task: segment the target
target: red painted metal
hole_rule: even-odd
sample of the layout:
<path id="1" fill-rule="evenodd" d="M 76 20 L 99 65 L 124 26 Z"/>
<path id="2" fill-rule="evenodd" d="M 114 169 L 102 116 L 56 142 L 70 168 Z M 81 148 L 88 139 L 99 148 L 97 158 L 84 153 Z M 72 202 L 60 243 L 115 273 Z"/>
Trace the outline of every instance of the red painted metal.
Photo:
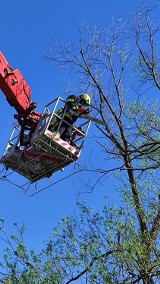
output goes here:
<path id="1" fill-rule="evenodd" d="M 30 98 L 31 96 L 31 90 L 29 86 L 24 79 L 22 75 L 18 69 L 14 69 L 10 66 L 5 58 L 2 53 L 1 51 L 0 54 L 0 88 L 5 95 L 8 102 L 12 107 L 14 107 L 18 114 L 16 118 L 26 117 L 26 114 L 28 117 L 26 121 L 26 125 L 30 125 L 31 126 L 36 124 L 40 117 L 39 113 L 32 110 L 28 111 L 31 106 L 33 103 Z"/>

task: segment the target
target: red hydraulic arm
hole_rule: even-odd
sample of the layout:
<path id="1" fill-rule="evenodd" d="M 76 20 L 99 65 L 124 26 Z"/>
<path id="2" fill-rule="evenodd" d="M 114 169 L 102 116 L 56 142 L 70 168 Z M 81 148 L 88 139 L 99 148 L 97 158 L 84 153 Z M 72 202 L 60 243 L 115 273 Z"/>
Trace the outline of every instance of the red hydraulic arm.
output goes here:
<path id="1" fill-rule="evenodd" d="M 0 88 L 5 95 L 8 102 L 12 107 L 14 107 L 18 114 L 14 116 L 19 120 L 20 119 L 25 119 L 25 123 L 26 127 L 27 125 L 33 128 L 35 127 L 41 115 L 37 112 L 33 111 L 37 104 L 32 102 L 30 99 L 31 95 L 31 89 L 23 78 L 23 77 L 19 70 L 11 68 L 2 53 L 1 51 L 0 53 Z"/>

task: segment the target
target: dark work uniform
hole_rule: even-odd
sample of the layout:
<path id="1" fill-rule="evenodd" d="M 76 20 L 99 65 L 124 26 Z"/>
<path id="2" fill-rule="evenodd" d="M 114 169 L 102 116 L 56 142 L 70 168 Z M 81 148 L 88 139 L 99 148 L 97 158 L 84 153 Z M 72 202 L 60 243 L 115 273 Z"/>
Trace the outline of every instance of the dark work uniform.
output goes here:
<path id="1" fill-rule="evenodd" d="M 73 127 L 72 127 L 78 118 L 78 116 L 74 115 L 79 113 L 79 109 L 82 108 L 81 99 L 80 97 L 74 95 L 70 95 L 66 100 L 66 104 L 63 110 L 65 109 L 65 113 L 63 119 L 66 121 L 61 121 L 61 124 L 59 129 L 60 137 L 60 138 L 69 143 L 72 135 Z M 54 127 L 54 131 L 56 131 L 58 129 L 59 123 L 55 126 Z M 51 121 L 51 126 L 49 126 L 49 130 L 53 131 L 52 130 L 52 123 Z M 63 116 L 63 112 L 61 109 L 61 113 L 60 115 L 61 117 Z M 69 125 L 66 123 L 67 121 L 69 124 Z"/>
<path id="2" fill-rule="evenodd" d="M 60 130 L 60 138 L 64 140 L 65 141 L 70 142 L 70 141 L 72 134 L 73 129 L 72 127 L 74 123 L 75 123 L 78 118 L 79 117 L 74 114 L 77 114 L 79 109 L 80 108 L 82 107 L 81 100 L 81 98 L 74 95 L 70 95 L 66 100 L 66 111 L 64 117 L 64 121 L 62 121 L 62 123 L 59 132 Z M 64 122 L 67 121 L 70 125 Z"/>

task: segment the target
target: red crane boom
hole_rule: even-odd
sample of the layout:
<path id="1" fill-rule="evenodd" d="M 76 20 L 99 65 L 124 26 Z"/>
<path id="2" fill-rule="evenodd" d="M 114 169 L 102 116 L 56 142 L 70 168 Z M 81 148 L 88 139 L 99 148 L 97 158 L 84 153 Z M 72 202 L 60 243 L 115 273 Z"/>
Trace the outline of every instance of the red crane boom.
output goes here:
<path id="1" fill-rule="evenodd" d="M 11 106 L 14 107 L 18 114 L 19 115 L 15 115 L 15 118 L 19 120 L 20 119 L 25 118 L 25 125 L 31 126 L 31 128 L 35 126 L 40 118 L 40 114 L 32 110 L 38 105 L 36 103 L 32 102 L 30 98 L 31 96 L 31 90 L 29 86 L 24 79 L 22 75 L 18 69 L 14 69 L 10 66 L 5 58 L 2 53 L 1 51 L 0 53 L 0 88 L 6 97 L 6 99 Z"/>

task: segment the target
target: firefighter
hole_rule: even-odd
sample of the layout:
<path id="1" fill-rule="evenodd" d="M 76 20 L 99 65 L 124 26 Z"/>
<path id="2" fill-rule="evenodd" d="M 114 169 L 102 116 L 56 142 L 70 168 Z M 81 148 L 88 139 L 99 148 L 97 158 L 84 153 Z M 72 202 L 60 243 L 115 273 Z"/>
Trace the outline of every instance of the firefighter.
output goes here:
<path id="1" fill-rule="evenodd" d="M 83 107 L 90 106 L 91 102 L 90 96 L 87 94 L 83 94 L 79 96 L 72 95 L 68 96 L 66 100 L 66 104 L 64 108 L 58 111 L 60 112 L 58 114 L 61 118 L 63 115 L 63 119 L 64 120 L 60 121 L 61 124 L 60 125 L 59 130 L 58 128 L 59 124 L 59 123 L 58 121 L 56 126 L 55 123 L 56 122 L 50 124 L 49 129 L 51 131 L 55 131 L 58 129 L 59 133 L 60 133 L 60 138 L 69 143 L 72 137 L 73 125 L 76 121 L 78 119 L 78 115 L 82 114 L 87 114 L 91 111 L 90 110 L 88 107 L 87 109 Z M 64 117 L 63 114 L 64 110 L 65 110 Z"/>

